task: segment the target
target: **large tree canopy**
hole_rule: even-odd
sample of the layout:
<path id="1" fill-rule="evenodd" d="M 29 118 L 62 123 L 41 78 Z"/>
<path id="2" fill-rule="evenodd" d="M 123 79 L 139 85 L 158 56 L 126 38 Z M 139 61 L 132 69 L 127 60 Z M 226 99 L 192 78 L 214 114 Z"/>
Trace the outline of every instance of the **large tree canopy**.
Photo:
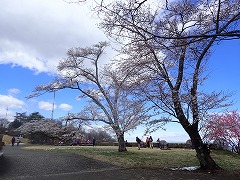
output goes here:
<path id="1" fill-rule="evenodd" d="M 238 4 L 240 3 L 240 0 L 201 0 L 197 1 L 195 0 L 163 1 L 150 1 L 146 0 L 138 1 L 107 1 L 101 0 L 95 5 L 99 8 L 95 8 L 101 16 L 102 20 L 102 27 L 105 29 L 109 36 L 117 38 L 119 41 L 120 37 L 133 39 L 137 38 L 131 33 L 142 34 L 146 37 L 146 40 L 150 40 L 154 39 L 156 43 L 163 45 L 163 39 L 167 42 L 166 46 L 176 46 L 183 45 L 186 43 L 193 43 L 207 39 L 211 41 L 213 37 L 215 42 L 225 40 L 239 39 L 240 33 L 238 21 L 239 21 L 240 11 Z"/>
<path id="2" fill-rule="evenodd" d="M 107 36 L 119 42 L 123 45 L 121 51 L 126 60 L 122 64 L 123 72 L 130 68 L 136 70 L 132 72 L 132 81 L 145 97 L 154 104 L 157 109 L 171 116 L 175 117 L 189 135 L 195 148 L 202 169 L 217 169 L 219 168 L 210 155 L 199 133 L 199 123 L 205 112 L 213 108 L 224 107 L 221 103 L 228 97 L 215 92 L 208 94 L 199 91 L 199 87 L 205 79 L 204 74 L 207 62 L 211 54 L 210 49 L 224 40 L 239 39 L 240 35 L 239 25 L 240 17 L 239 0 L 202 0 L 198 1 L 192 0 L 166 1 L 113 1 L 109 4 L 103 0 L 96 9 L 102 19 L 100 26 L 105 32 Z"/>
<path id="3" fill-rule="evenodd" d="M 87 121 L 100 121 L 111 127 L 116 134 L 119 144 L 119 152 L 126 151 L 124 137 L 124 133 L 135 128 L 142 123 L 150 118 L 148 111 L 149 109 L 145 107 L 145 102 L 140 99 L 137 99 L 131 94 L 132 90 L 128 83 L 129 74 L 124 74 L 119 70 L 110 65 L 100 66 L 100 62 L 103 55 L 104 50 L 108 44 L 105 42 L 101 42 L 91 47 L 81 48 L 73 48 L 69 50 L 65 59 L 59 62 L 58 68 L 59 76 L 55 81 L 47 85 L 36 87 L 34 96 L 38 95 L 45 92 L 50 92 L 67 88 L 79 91 L 79 98 L 87 98 L 89 104 L 81 112 L 74 114 L 69 114 L 67 119 L 79 119 Z"/>

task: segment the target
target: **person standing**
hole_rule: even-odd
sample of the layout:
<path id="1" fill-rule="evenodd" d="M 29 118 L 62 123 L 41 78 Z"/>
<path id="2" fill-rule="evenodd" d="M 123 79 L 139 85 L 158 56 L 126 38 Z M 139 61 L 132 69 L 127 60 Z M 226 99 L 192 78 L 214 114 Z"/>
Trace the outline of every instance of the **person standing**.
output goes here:
<path id="1" fill-rule="evenodd" d="M 94 147 L 96 143 L 96 139 L 94 137 L 92 141 L 93 147 Z"/>
<path id="2" fill-rule="evenodd" d="M 161 148 L 160 145 L 160 138 L 157 139 L 158 146 L 159 150 Z"/>
<path id="3" fill-rule="evenodd" d="M 12 142 L 12 146 L 14 146 L 15 142 L 15 137 L 13 135 L 11 142 Z"/>
<path id="4" fill-rule="evenodd" d="M 18 136 L 16 143 L 17 141 L 17 146 L 19 146 L 20 142 L 20 140 Z"/>
<path id="5" fill-rule="evenodd" d="M 148 149 L 150 147 L 149 138 L 147 136 L 146 141 L 146 142 Z"/>
<path id="6" fill-rule="evenodd" d="M 136 136 L 136 141 L 138 146 L 138 150 L 140 150 L 141 144 L 141 140 L 137 137 Z"/>
<path id="7" fill-rule="evenodd" d="M 152 150 L 153 148 L 153 139 L 151 135 L 149 138 L 149 145 Z"/>

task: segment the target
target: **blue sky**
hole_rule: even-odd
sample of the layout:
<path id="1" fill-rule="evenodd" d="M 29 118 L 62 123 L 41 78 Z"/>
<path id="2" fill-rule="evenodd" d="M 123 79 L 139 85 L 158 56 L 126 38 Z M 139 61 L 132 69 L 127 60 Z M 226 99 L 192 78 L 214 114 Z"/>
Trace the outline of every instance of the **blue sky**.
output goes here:
<path id="1" fill-rule="evenodd" d="M 80 46 L 85 47 L 106 39 L 102 32 L 97 29 L 96 21 L 88 11 L 88 9 L 75 4 L 69 4 L 60 0 L 21 0 L 21 5 L 19 0 L 1 0 L 0 5 L 1 9 L 0 14 L 0 92 L 0 118 L 8 118 L 11 122 L 16 112 L 27 112 L 28 114 L 36 111 L 48 118 L 51 117 L 53 94 L 45 94 L 39 97 L 31 99 L 24 98 L 29 95 L 35 86 L 48 83 L 52 81 L 54 77 L 55 69 L 59 60 L 65 57 L 66 52 L 69 48 Z M 240 40 L 225 42 L 215 48 L 215 51 L 210 59 L 208 69 L 210 73 L 209 79 L 204 84 L 203 89 L 207 91 L 219 90 L 232 91 L 236 92 L 232 99 L 236 102 L 231 109 L 238 109 L 240 106 L 240 70 Z M 56 93 L 56 97 L 54 114 L 54 118 L 62 117 L 69 112 L 78 112 L 86 102 L 77 99 L 78 93 L 70 90 L 65 90 Z M 158 138 L 167 140 L 169 142 L 183 142 L 189 139 L 187 135 L 181 127 L 177 124 L 167 124 L 167 131 L 160 130 L 152 134 L 154 139 Z M 134 131 L 126 134 L 126 140 L 133 141 L 136 136 L 142 137 L 143 133 L 143 129 L 141 127 Z"/>

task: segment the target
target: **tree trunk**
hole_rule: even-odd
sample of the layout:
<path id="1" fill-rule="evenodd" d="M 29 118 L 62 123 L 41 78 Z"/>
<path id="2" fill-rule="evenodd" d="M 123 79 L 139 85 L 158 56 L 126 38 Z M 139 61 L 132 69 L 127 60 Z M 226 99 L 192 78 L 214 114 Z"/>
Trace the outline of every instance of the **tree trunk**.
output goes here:
<path id="1" fill-rule="evenodd" d="M 200 164 L 200 168 L 203 170 L 218 170 L 222 169 L 222 168 L 218 166 L 212 158 L 210 154 L 210 150 L 208 145 L 203 143 L 198 131 L 194 131 L 193 127 L 188 127 L 188 131 L 187 131 L 191 139 L 192 143 L 193 146 L 196 151 L 197 155 L 196 155 L 198 159 Z"/>
<path id="2" fill-rule="evenodd" d="M 173 91 L 173 98 L 175 101 L 174 100 L 175 111 L 178 117 L 179 122 L 188 134 L 191 139 L 192 143 L 193 146 L 196 151 L 198 160 L 199 160 L 200 166 L 201 169 L 206 170 L 217 170 L 221 169 L 215 162 L 210 155 L 210 151 L 207 145 L 203 143 L 203 142 L 199 133 L 197 120 L 195 124 L 190 124 L 188 120 L 187 120 L 181 107 L 180 101 L 178 97 L 178 91 Z"/>
<path id="3" fill-rule="evenodd" d="M 122 134 L 117 134 L 119 148 L 118 149 L 119 152 L 123 152 L 127 151 L 124 139 L 124 133 L 120 133 Z"/>

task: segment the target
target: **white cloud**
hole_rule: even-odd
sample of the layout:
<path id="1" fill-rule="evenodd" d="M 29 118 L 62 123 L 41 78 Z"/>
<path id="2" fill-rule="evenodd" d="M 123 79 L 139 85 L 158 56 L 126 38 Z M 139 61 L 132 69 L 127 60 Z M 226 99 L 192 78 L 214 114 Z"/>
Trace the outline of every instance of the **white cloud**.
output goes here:
<path id="1" fill-rule="evenodd" d="M 63 110 L 68 111 L 72 109 L 73 107 L 71 105 L 65 104 L 60 104 L 58 107 Z"/>
<path id="2" fill-rule="evenodd" d="M 10 95 L 1 95 L 0 93 L 0 108 L 16 108 L 14 109 L 22 108 L 25 104 L 24 102 Z"/>
<path id="3" fill-rule="evenodd" d="M 8 92 L 10 95 L 15 95 L 20 93 L 21 91 L 19 89 L 13 88 L 11 89 L 9 89 Z"/>
<path id="4" fill-rule="evenodd" d="M 25 103 L 23 101 L 16 98 L 10 95 L 1 95 L 0 93 L 0 118 L 6 118 L 10 121 L 13 121 L 15 113 L 16 112 L 10 109 L 18 109 L 23 110 L 23 108 L 25 105 Z"/>
<path id="5" fill-rule="evenodd" d="M 58 61 L 64 57 L 69 48 L 79 46 L 88 46 L 106 39 L 103 33 L 96 27 L 96 19 L 91 18 L 91 14 L 86 6 L 82 6 L 72 3 L 67 3 L 61 0 L 57 1 L 41 0 L 31 0 L 33 1 L 25 0 L 0 0 L 0 6 L 4 7 L 0 12 L 0 24 L 1 28 L 0 31 L 0 64 L 12 63 L 36 71 L 37 73 L 44 72 L 54 72 Z"/>
<path id="6" fill-rule="evenodd" d="M 0 108 L 0 118 L 5 118 L 9 121 L 11 122 L 14 121 L 15 111 L 14 112 L 10 110 L 7 108 Z"/>
<path id="7" fill-rule="evenodd" d="M 38 103 L 39 109 L 46 110 L 48 111 L 53 109 L 53 104 L 49 102 L 43 101 L 41 101 Z M 54 109 L 58 108 L 56 107 L 58 106 L 54 105 Z"/>
<path id="8" fill-rule="evenodd" d="M 160 139 L 165 140 L 168 142 L 177 143 L 184 143 L 189 139 L 191 138 L 187 135 L 187 133 L 183 131 L 181 132 L 167 132 L 163 135 L 160 138 Z"/>

